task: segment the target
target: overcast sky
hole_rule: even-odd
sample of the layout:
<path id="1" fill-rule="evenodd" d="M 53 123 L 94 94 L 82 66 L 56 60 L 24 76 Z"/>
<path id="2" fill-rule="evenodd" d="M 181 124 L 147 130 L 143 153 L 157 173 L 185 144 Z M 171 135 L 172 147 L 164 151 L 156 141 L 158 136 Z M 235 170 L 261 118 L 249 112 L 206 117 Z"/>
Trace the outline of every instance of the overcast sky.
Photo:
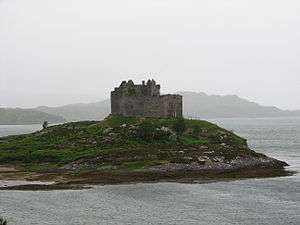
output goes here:
<path id="1" fill-rule="evenodd" d="M 190 91 L 205 92 L 209 94 L 235 94 L 264 105 L 273 105 L 286 109 L 300 109 L 300 0 L 125 0 L 0 0 L 0 105 L 10 107 L 31 107 L 39 105 L 57 106 L 70 103 L 99 101 L 108 97 L 111 89 L 125 79 L 132 79 L 136 82 L 149 78 L 155 78 L 162 86 L 162 92 Z"/>

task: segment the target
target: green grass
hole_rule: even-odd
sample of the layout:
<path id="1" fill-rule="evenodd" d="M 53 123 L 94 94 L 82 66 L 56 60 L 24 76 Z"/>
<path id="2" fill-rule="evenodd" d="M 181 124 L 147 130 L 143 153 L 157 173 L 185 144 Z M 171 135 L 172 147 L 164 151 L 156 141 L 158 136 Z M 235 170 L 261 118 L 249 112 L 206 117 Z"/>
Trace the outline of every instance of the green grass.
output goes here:
<path id="1" fill-rule="evenodd" d="M 191 136 L 185 135 L 181 137 L 180 142 L 181 140 L 183 144 L 190 145 L 204 145 L 209 143 L 209 140 L 208 140 L 204 138 L 198 138 Z"/>
<path id="2" fill-rule="evenodd" d="M 92 159 L 100 157 L 100 164 L 110 165 L 121 163 L 121 168 L 136 169 L 141 168 L 158 163 L 162 160 L 167 161 L 171 158 L 180 157 L 175 155 L 178 150 L 195 146 L 205 145 L 209 146 L 225 143 L 237 149 L 245 148 L 246 140 L 226 130 L 206 121 L 184 119 L 185 130 L 177 134 L 177 140 L 171 140 L 167 137 L 163 136 L 152 136 L 150 132 L 155 132 L 163 127 L 167 127 L 174 132 L 174 124 L 179 120 L 172 118 L 168 119 L 164 118 L 144 118 L 115 116 L 111 116 L 101 122 L 91 121 L 74 122 L 53 126 L 35 133 L 23 135 L 12 136 L 0 138 L 0 163 L 5 163 L 23 166 L 26 169 L 39 171 L 54 167 L 58 167 L 80 159 Z M 146 139 L 136 134 L 145 121 L 149 124 L 142 129 L 149 129 Z M 105 133 L 108 127 L 112 129 L 110 133 Z M 123 127 L 124 123 L 127 127 Z"/>

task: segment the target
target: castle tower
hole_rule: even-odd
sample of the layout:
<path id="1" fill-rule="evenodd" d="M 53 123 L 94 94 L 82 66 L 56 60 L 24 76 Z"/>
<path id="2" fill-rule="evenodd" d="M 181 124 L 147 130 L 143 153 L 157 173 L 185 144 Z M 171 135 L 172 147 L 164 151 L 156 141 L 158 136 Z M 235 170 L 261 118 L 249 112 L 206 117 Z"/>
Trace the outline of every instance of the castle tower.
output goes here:
<path id="1" fill-rule="evenodd" d="M 141 84 L 136 85 L 132 80 L 122 82 L 120 86 L 114 89 L 111 93 L 111 113 L 114 115 L 132 116 L 151 117 L 182 117 L 182 95 L 160 95 L 160 85 L 156 84 L 155 80 L 147 80 L 146 84 L 144 80 Z"/>

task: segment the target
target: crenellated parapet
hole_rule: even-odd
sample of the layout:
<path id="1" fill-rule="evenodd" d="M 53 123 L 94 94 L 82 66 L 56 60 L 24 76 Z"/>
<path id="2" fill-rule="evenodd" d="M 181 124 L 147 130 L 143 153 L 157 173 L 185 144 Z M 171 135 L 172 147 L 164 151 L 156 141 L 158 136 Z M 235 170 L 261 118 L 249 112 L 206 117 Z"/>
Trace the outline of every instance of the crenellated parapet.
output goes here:
<path id="1" fill-rule="evenodd" d="M 137 97 L 150 96 L 159 96 L 160 94 L 160 85 L 157 85 L 155 81 L 152 79 L 153 80 L 148 80 L 146 84 L 145 85 L 145 81 L 142 82 L 142 84 L 133 84 L 135 83 L 131 80 L 127 81 L 123 81 L 120 85 L 120 86 L 115 88 L 113 92 L 115 95 L 120 96 L 133 96 Z"/>

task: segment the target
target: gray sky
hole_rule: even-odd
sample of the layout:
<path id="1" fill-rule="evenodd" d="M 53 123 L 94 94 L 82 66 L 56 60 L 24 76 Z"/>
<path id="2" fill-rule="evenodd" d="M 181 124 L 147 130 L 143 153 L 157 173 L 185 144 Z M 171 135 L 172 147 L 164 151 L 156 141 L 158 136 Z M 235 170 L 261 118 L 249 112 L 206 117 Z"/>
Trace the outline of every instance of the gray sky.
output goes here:
<path id="1" fill-rule="evenodd" d="M 300 0 L 294 0 L 146 0 L 0 0 L 0 106 L 27 107 L 42 105 L 56 106 L 70 103 L 99 101 L 108 97 L 111 89 L 125 79 L 133 79 L 137 82 L 151 77 L 156 79 L 162 86 L 162 92 L 189 91 L 201 91 L 211 94 L 235 94 L 264 105 L 273 105 L 286 109 L 300 109 Z"/>

